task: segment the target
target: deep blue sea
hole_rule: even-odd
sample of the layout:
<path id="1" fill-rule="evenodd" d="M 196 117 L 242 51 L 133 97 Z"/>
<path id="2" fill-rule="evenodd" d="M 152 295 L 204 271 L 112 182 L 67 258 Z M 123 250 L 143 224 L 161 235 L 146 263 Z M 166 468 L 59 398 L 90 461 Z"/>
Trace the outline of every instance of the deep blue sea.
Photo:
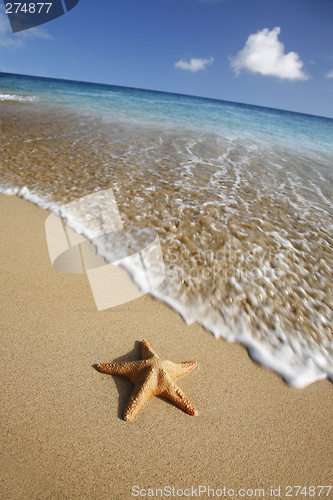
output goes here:
<path id="1" fill-rule="evenodd" d="M 159 236 L 165 269 L 165 280 L 150 293 L 180 312 L 187 323 L 197 321 L 216 336 L 244 344 L 254 359 L 280 373 L 286 381 L 300 388 L 324 377 L 333 378 L 333 119 L 218 100 L 106 85 L 15 75 L 0 73 L 2 153 L 0 187 L 3 193 L 16 194 L 55 211 L 65 204 L 94 195 L 94 205 L 81 203 L 67 218 L 68 225 L 92 239 L 92 211 L 95 224 L 106 225 L 107 209 L 102 193 L 112 189 L 124 227 L 153 229 Z M 115 240 L 100 245 L 99 251 L 111 262 Z M 139 286 L 144 289 L 139 272 L 129 266 L 128 271 Z"/>

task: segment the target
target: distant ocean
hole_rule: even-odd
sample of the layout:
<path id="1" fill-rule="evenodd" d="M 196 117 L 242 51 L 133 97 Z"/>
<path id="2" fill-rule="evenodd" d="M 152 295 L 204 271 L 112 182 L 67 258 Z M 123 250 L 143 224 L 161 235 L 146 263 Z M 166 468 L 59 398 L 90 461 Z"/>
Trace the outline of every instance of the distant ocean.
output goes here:
<path id="1" fill-rule="evenodd" d="M 242 343 L 247 347 L 253 359 L 281 374 L 288 383 L 301 388 L 326 376 L 333 381 L 333 119 L 216 100 L 107 85 L 23 76 L 0 73 L 1 125 L 2 146 L 0 192 L 21 196 L 51 210 L 88 194 L 112 188 L 124 226 L 154 227 L 161 241 L 166 277 L 152 295 L 178 310 L 188 323 L 197 321 L 217 337 Z M 80 232 L 89 235 L 89 212 L 82 213 L 74 226 Z M 97 216 L 103 225 L 105 209 L 102 197 Z M 104 247 L 104 256 L 108 259 L 111 248 Z"/>

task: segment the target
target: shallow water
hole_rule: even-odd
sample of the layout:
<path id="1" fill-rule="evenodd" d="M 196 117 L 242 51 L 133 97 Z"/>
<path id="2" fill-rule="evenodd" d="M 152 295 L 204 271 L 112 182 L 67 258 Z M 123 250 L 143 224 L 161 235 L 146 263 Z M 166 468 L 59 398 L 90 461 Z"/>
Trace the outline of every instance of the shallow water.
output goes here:
<path id="1" fill-rule="evenodd" d="M 209 113 L 215 102 L 204 102 L 200 125 L 200 100 L 191 101 L 183 96 L 159 96 L 159 103 L 143 91 L 120 90 L 123 110 L 89 106 L 89 99 L 95 103 L 96 95 L 85 88 L 84 105 L 77 94 L 78 84 L 73 84 L 70 103 L 60 84 L 51 94 L 54 102 L 46 105 L 44 93 L 20 88 L 0 92 L 22 97 L 4 100 L 2 106 L 2 191 L 24 193 L 28 199 L 53 208 L 91 193 L 112 188 L 125 227 L 154 227 L 159 235 L 167 278 L 152 294 L 176 308 L 188 322 L 198 321 L 217 336 L 245 344 L 255 359 L 277 371 L 289 382 L 300 387 L 326 376 L 333 378 L 333 147 L 329 139 L 333 121 L 308 116 L 236 105 L 215 103 L 222 117 L 215 110 L 209 123 Z M 89 230 L 89 214 L 83 206 L 75 226 L 81 233 Z M 106 241 L 103 250 L 105 257 L 111 259 L 113 241 Z M 107 212 L 102 199 L 99 207 L 101 224 Z M 131 268 L 132 277 L 140 284 L 139 275 Z M 140 105 L 143 117 L 139 118 Z"/>

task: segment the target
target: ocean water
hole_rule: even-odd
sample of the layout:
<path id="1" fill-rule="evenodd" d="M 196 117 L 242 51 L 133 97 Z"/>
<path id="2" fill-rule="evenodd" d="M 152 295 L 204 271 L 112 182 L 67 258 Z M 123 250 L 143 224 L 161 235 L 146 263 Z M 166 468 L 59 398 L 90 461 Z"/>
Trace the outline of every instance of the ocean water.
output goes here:
<path id="1" fill-rule="evenodd" d="M 159 234 L 166 276 L 162 284 L 152 292 L 155 297 L 166 302 L 179 312 L 188 323 L 197 321 L 216 336 L 245 344 L 252 358 L 279 373 L 289 383 L 301 388 L 326 376 L 333 381 L 333 120 L 324 118 L 222 101 L 113 86 L 13 75 L 0 73 L 1 125 L 1 163 L 0 192 L 21 196 L 51 210 L 56 210 L 64 204 L 87 195 L 112 188 L 124 227 L 151 227 Z M 84 205 L 67 222 L 77 231 L 89 237 L 92 219 L 89 209 Z M 103 225 L 108 215 L 102 192 L 93 217 Z M 99 249 L 107 260 L 112 261 L 115 241 L 106 239 Z M 134 269 L 127 269 L 140 287 L 140 274 Z"/>

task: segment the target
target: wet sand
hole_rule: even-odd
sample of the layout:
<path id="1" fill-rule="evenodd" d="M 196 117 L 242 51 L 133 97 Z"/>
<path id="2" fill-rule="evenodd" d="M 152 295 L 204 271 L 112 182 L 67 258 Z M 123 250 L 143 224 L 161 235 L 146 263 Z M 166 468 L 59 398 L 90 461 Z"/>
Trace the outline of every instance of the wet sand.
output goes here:
<path id="1" fill-rule="evenodd" d="M 255 489 L 264 489 L 264 498 L 287 498 L 288 486 L 306 486 L 308 499 L 308 487 L 333 484 L 333 412 L 332 407 L 333 385 L 328 380 L 317 382 L 304 389 L 297 389 L 285 384 L 278 375 L 252 361 L 244 347 L 216 339 L 197 324 L 187 326 L 178 313 L 147 295 L 115 308 L 97 311 L 86 274 L 62 274 L 52 269 L 47 248 L 44 225 L 49 212 L 17 197 L 0 195 L 1 272 L 1 299 L 0 303 L 2 414 L 1 499 L 86 500 L 128 500 L 136 497 L 137 487 L 148 496 L 161 499 L 160 489 L 170 486 L 163 492 L 174 498 L 199 497 L 204 499 L 219 496 L 229 498 L 259 496 Z M 122 421 L 122 414 L 131 390 L 130 381 L 98 373 L 93 365 L 103 362 L 140 359 L 140 341 L 145 338 L 162 358 L 176 361 L 197 360 L 198 368 L 176 381 L 200 413 L 197 417 L 188 416 L 163 398 L 152 398 L 132 422 Z M 326 497 L 327 488 L 322 491 L 320 498 L 333 498 L 333 491 Z M 198 487 L 211 487 L 209 495 Z"/>

